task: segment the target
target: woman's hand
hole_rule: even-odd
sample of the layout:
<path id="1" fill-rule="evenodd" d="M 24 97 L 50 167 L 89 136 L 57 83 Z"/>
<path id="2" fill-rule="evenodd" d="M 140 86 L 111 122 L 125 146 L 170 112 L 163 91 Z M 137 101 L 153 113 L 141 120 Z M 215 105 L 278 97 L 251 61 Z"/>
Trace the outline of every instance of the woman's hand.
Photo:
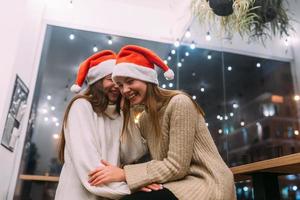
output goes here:
<path id="1" fill-rule="evenodd" d="M 152 183 L 154 184 L 151 184 L 147 186 L 141 188 L 140 191 L 147 192 L 151 192 L 153 189 L 155 191 L 163 189 L 163 185 L 162 184 L 158 184 Z"/>
<path id="2" fill-rule="evenodd" d="M 118 167 L 112 165 L 106 161 L 105 160 L 101 160 L 101 162 L 104 166 L 99 167 L 90 173 L 89 174 L 89 182 L 91 186 L 96 186 L 108 183 L 114 182 L 118 182 L 125 181 L 125 175 L 124 170 Z"/>

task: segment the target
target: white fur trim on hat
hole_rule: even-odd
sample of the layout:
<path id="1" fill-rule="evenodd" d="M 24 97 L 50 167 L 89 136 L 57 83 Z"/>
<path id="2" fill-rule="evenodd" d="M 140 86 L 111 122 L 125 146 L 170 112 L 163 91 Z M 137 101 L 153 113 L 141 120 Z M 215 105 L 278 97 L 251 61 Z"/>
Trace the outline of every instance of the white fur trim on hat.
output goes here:
<path id="1" fill-rule="evenodd" d="M 109 59 L 111 60 L 104 61 L 93 67 L 88 71 L 87 78 L 88 84 L 90 85 L 101 79 L 110 74 L 112 74 L 115 64 L 116 60 L 114 59 Z"/>
<path id="2" fill-rule="evenodd" d="M 125 77 L 129 77 L 140 80 L 156 84 L 158 84 L 157 74 L 155 70 L 147 67 L 138 65 L 131 63 L 120 63 L 116 65 L 113 71 L 112 78 L 116 83 L 116 77 L 120 77 L 118 76 Z"/>
<path id="3" fill-rule="evenodd" d="M 81 87 L 79 85 L 75 84 L 71 86 L 70 90 L 75 93 L 79 93 L 81 91 Z"/>

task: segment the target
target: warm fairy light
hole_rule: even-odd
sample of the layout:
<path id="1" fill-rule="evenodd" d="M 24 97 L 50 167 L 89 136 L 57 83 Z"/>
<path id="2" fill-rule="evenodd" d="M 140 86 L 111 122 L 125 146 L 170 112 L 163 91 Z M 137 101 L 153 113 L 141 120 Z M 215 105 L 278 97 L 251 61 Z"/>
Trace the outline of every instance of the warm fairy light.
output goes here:
<path id="1" fill-rule="evenodd" d="M 53 134 L 53 139 L 57 140 L 58 138 L 59 140 L 59 134 Z"/>
<path id="2" fill-rule="evenodd" d="M 141 113 L 139 113 L 135 116 L 134 121 L 137 125 L 139 122 L 139 118 L 140 120 Z"/>

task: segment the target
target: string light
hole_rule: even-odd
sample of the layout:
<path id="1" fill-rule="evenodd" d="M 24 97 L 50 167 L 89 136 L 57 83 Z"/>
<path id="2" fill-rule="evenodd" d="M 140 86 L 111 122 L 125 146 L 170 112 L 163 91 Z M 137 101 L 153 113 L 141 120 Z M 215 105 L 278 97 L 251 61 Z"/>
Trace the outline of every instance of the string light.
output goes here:
<path id="1" fill-rule="evenodd" d="M 96 46 L 93 47 L 93 52 L 97 52 L 98 51 L 98 47 Z"/>
<path id="2" fill-rule="evenodd" d="M 178 39 L 174 42 L 174 45 L 176 48 L 180 46 L 180 43 Z"/>
<path id="3" fill-rule="evenodd" d="M 190 46 L 191 49 L 195 49 L 196 45 L 195 47 L 195 44 L 193 40 Z"/>
<path id="4" fill-rule="evenodd" d="M 173 50 L 171 50 L 171 54 L 174 54 L 172 55 L 176 54 L 176 52 L 173 48 Z"/>
<path id="5" fill-rule="evenodd" d="M 113 44 L 112 38 L 110 36 L 108 39 L 108 44 L 111 45 Z"/>
<path id="6" fill-rule="evenodd" d="M 139 113 L 135 116 L 134 121 L 137 125 L 139 122 L 139 118 L 140 120 L 141 113 Z"/>
<path id="7" fill-rule="evenodd" d="M 234 103 L 233 106 L 234 109 L 236 109 L 240 106 L 236 103 Z"/>
<path id="8" fill-rule="evenodd" d="M 209 41 L 211 40 L 211 37 L 210 32 L 207 32 L 206 36 L 206 40 Z"/>
<path id="9" fill-rule="evenodd" d="M 74 40 L 75 39 L 75 35 L 74 34 L 70 34 L 69 37 L 70 40 Z"/>
<path id="10" fill-rule="evenodd" d="M 182 67 L 182 63 L 180 62 L 178 62 L 177 65 L 178 67 Z"/>
<path id="11" fill-rule="evenodd" d="M 59 135 L 57 134 L 53 134 L 53 138 L 57 140 L 58 138 L 59 140 Z"/>
<path id="12" fill-rule="evenodd" d="M 258 62 L 256 65 L 257 68 L 260 68 L 261 67 L 261 63 Z"/>
<path id="13" fill-rule="evenodd" d="M 292 188 L 293 191 L 297 191 L 298 189 L 298 188 L 295 184 Z"/>
<path id="14" fill-rule="evenodd" d="M 241 121 L 240 124 L 241 126 L 245 126 L 245 122 L 243 121 Z"/>
<path id="15" fill-rule="evenodd" d="M 186 39 L 187 38 L 190 38 L 191 37 L 191 33 L 189 29 L 188 29 L 185 34 Z"/>
<path id="16" fill-rule="evenodd" d="M 227 69 L 228 71 L 232 71 L 232 67 L 230 66 L 228 66 Z"/>
<path id="17" fill-rule="evenodd" d="M 189 56 L 189 52 L 185 52 L 185 56 L 188 57 Z"/>

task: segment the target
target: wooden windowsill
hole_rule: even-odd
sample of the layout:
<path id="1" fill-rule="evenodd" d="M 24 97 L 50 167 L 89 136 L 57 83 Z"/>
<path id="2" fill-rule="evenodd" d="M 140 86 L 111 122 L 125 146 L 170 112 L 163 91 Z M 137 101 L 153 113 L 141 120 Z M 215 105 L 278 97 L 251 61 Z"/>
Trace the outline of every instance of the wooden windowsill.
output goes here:
<path id="1" fill-rule="evenodd" d="M 50 176 L 34 175 L 29 175 L 21 174 L 19 178 L 22 180 L 34 181 L 38 181 L 53 182 L 58 182 L 59 178 L 58 176 Z"/>
<path id="2" fill-rule="evenodd" d="M 235 178 L 235 181 L 238 181 L 250 179 L 251 175 L 257 173 L 264 172 L 282 174 L 295 174 L 300 173 L 300 153 L 295 153 L 297 154 L 293 154 L 276 158 L 266 160 L 252 163 L 239 166 L 231 168 Z"/>
<path id="3" fill-rule="evenodd" d="M 252 174 L 258 173 L 261 172 L 265 172 L 281 174 L 296 174 L 300 173 L 300 153 L 295 153 L 297 154 L 293 154 L 276 158 L 271 159 L 252 163 L 230 168 L 234 175 L 235 179 L 235 181 L 239 181 L 246 180 L 250 179 Z M 36 181 L 54 182 L 58 182 L 59 178 L 58 176 L 51 176 L 31 175 L 23 174 L 19 176 L 21 180 Z"/>

